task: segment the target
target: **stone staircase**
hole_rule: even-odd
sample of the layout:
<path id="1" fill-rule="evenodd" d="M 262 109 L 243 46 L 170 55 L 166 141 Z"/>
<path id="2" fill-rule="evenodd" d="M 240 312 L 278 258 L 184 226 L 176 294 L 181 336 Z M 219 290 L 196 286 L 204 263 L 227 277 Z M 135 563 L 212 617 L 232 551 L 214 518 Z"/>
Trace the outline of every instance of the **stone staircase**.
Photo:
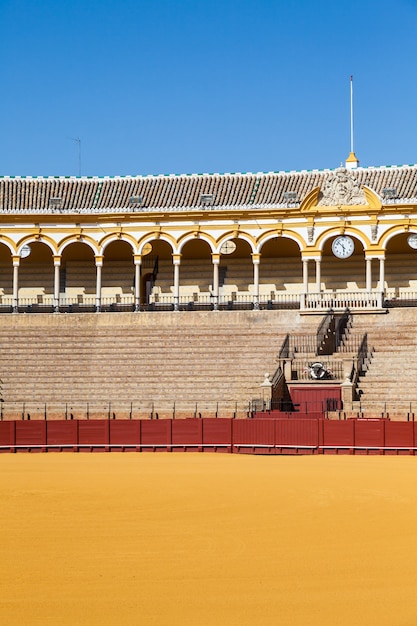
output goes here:
<path id="1" fill-rule="evenodd" d="M 406 418 L 417 412 L 417 308 L 404 308 L 400 309 L 390 309 L 386 315 L 377 314 L 355 315 L 352 330 L 359 334 L 367 332 L 368 336 L 368 345 L 373 348 L 372 358 L 366 372 L 359 380 L 357 390 L 360 401 L 351 403 L 353 411 L 362 413 L 367 416 L 373 415 L 378 416 L 384 415 L 392 417 L 398 415 Z"/>

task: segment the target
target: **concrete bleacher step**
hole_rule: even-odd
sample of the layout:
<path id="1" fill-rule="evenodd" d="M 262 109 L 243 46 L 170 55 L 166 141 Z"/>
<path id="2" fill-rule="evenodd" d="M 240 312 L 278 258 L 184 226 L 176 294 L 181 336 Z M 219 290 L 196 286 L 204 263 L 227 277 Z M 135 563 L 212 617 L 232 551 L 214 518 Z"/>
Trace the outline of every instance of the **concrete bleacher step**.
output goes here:
<path id="1" fill-rule="evenodd" d="M 277 365 L 277 356 L 286 333 L 311 327 L 310 319 L 289 311 L 265 312 L 234 312 L 219 315 L 209 312 L 177 314 L 173 313 L 37 315 L 3 315 L 0 328 L 0 376 L 3 380 L 3 398 L 6 403 L 26 403 L 117 402 L 148 401 L 168 402 L 231 401 L 247 405 L 251 398 L 258 397 L 265 372 L 274 373 Z"/>

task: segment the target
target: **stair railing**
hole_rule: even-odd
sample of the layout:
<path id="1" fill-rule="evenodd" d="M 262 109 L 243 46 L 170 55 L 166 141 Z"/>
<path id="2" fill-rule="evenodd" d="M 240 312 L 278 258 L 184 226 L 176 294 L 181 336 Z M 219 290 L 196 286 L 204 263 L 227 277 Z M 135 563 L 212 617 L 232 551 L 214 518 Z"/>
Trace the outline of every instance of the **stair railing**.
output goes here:
<path id="1" fill-rule="evenodd" d="M 339 350 L 339 347 L 346 337 L 347 331 L 351 329 L 352 323 L 352 316 L 349 309 L 346 309 L 342 316 L 338 320 L 335 331 L 335 351 Z"/>
<path id="2" fill-rule="evenodd" d="M 330 310 L 323 319 L 320 324 L 317 331 L 316 336 L 316 355 L 327 354 L 333 353 L 334 349 L 334 341 L 329 342 L 329 338 L 333 339 L 334 330 L 335 318 L 333 310 Z M 330 352 L 326 351 L 330 349 Z"/>

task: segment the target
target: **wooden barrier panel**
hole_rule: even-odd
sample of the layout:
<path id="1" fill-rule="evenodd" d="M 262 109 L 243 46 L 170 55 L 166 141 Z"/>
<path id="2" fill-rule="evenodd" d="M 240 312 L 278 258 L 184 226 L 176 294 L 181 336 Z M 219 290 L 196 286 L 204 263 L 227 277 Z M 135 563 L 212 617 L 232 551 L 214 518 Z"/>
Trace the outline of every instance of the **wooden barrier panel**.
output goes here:
<path id="1" fill-rule="evenodd" d="M 233 440 L 233 446 L 235 452 L 254 454 L 255 452 L 263 454 L 275 454 L 275 420 L 263 419 L 255 420 L 236 420 L 232 422 Z"/>
<path id="2" fill-rule="evenodd" d="M 141 429 L 142 420 L 111 420 L 109 423 L 109 442 L 111 445 L 111 451 L 140 451 Z"/>
<path id="3" fill-rule="evenodd" d="M 385 433 L 385 445 L 386 449 L 383 454 L 410 454 L 410 448 L 415 447 L 414 440 L 414 422 L 393 422 L 387 421 L 384 423 Z M 403 447 L 403 450 L 399 450 L 398 447 Z"/>
<path id="4" fill-rule="evenodd" d="M 313 454 L 317 452 L 317 448 L 320 442 L 319 429 L 319 424 L 321 420 L 301 419 L 295 420 L 276 420 L 276 445 L 280 452 L 284 452 L 287 454 Z"/>
<path id="5" fill-rule="evenodd" d="M 17 451 L 19 451 L 19 446 L 23 446 L 31 451 L 44 451 L 46 442 L 46 421 L 36 420 L 38 421 L 16 421 L 16 428 L 15 443 L 17 447 Z"/>
<path id="6" fill-rule="evenodd" d="M 16 421 L 10 421 L 8 422 L 0 422 L 0 452 L 6 452 L 10 451 L 14 453 Z"/>
<path id="7" fill-rule="evenodd" d="M 370 420 L 354 420 L 354 428 L 355 436 L 354 441 L 356 454 L 379 454 L 379 450 L 384 447 L 384 430 L 385 420 L 380 419 Z"/>
<path id="8" fill-rule="evenodd" d="M 48 451 L 78 451 L 78 421 L 69 421 L 54 421 L 46 422 L 46 442 L 48 446 Z"/>
<path id="9" fill-rule="evenodd" d="M 202 451 L 202 434 L 203 428 L 201 419 L 189 418 L 190 419 L 172 420 L 172 451 Z"/>
<path id="10" fill-rule="evenodd" d="M 335 421 L 323 420 L 323 453 L 328 454 L 352 453 L 354 445 L 354 420 L 340 421 Z"/>
<path id="11" fill-rule="evenodd" d="M 171 451 L 171 428 L 172 420 L 166 419 L 161 420 L 142 420 L 141 427 L 141 451 Z"/>
<path id="12" fill-rule="evenodd" d="M 202 421 L 202 437 L 203 449 L 204 451 L 227 452 L 232 452 L 232 423 L 235 421 L 231 419 L 213 418 L 204 418 Z"/>
<path id="13" fill-rule="evenodd" d="M 108 451 L 109 437 L 109 420 L 79 420 L 78 424 L 79 442 L 79 451 Z"/>

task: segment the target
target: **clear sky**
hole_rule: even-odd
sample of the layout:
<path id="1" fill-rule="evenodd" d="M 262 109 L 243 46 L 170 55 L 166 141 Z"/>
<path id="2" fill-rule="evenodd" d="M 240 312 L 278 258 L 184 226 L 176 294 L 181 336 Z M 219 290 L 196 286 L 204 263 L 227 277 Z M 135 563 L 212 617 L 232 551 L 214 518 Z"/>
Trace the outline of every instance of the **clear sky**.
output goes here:
<path id="1" fill-rule="evenodd" d="M 0 175 L 79 175 L 78 137 L 81 141 L 81 175 L 121 175 L 171 173 L 265 171 L 338 167 L 350 150 L 350 74 L 354 85 L 355 151 L 362 166 L 417 163 L 417 0 L 240 0 L 0 0 L 0 124 Z"/>

